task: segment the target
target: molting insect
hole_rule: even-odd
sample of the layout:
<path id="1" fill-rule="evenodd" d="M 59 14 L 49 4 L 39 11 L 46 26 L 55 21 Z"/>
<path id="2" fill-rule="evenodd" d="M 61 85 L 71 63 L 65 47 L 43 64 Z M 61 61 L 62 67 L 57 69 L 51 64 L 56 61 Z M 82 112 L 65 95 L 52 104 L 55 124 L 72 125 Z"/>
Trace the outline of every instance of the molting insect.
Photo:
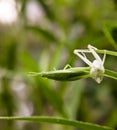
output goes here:
<path id="1" fill-rule="evenodd" d="M 88 50 L 79 49 L 75 49 L 74 51 L 74 55 L 75 54 L 81 58 L 85 63 L 89 65 L 90 69 L 90 73 L 93 79 L 95 79 L 96 82 L 99 83 L 103 80 L 103 76 L 105 71 L 104 64 L 106 56 L 106 52 L 105 52 L 102 60 L 100 57 L 96 52 L 97 48 L 94 47 L 90 45 L 88 45 Z M 85 54 L 86 53 L 92 53 L 93 57 L 94 55 L 95 60 L 92 62 L 88 59 L 87 58 Z"/>

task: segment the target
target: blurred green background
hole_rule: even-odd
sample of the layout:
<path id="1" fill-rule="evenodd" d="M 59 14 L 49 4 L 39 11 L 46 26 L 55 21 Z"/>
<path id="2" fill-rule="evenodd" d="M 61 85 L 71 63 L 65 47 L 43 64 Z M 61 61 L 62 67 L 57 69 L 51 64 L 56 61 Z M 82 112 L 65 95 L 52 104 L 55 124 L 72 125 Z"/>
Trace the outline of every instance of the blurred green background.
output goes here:
<path id="1" fill-rule="evenodd" d="M 80 60 L 78 57 L 73 54 L 73 50 L 77 48 L 87 48 L 87 45 L 90 44 L 100 49 L 117 50 L 117 0 L 0 0 L 0 116 L 37 116 L 41 115 L 52 116 L 58 116 L 77 120 L 90 122 L 113 127 L 117 130 L 117 81 L 105 78 L 101 84 L 97 84 L 93 79 L 80 80 L 72 82 L 61 82 L 35 77 L 28 76 L 28 72 L 39 72 L 57 69 L 63 69 L 67 63 L 73 67 L 78 66 L 88 66 Z M 74 128 L 57 125 L 40 124 L 16 121 L 0 121 L 0 130 L 49 130 L 53 129 L 58 130 L 74 130 Z M 117 57 L 107 56 L 105 63 L 105 67 L 115 71 L 117 71 Z"/>

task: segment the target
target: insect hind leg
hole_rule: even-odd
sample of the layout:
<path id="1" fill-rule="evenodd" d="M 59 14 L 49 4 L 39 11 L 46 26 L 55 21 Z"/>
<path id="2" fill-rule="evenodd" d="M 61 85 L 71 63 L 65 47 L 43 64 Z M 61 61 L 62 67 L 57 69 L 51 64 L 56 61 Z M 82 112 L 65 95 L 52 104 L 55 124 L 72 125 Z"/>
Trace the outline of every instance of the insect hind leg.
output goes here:
<path id="1" fill-rule="evenodd" d="M 88 60 L 86 56 L 83 52 L 83 49 L 81 53 L 81 50 L 74 50 L 74 54 L 75 54 L 83 60 L 84 62 L 90 66 L 92 66 L 92 65 L 91 61 Z"/>
<path id="2" fill-rule="evenodd" d="M 96 52 L 97 51 L 94 51 L 98 49 L 90 45 L 88 45 L 88 48 L 95 58 L 97 60 L 101 62 L 102 62 L 101 58 L 100 57 Z"/>
<path id="3" fill-rule="evenodd" d="M 106 57 L 106 50 L 104 50 L 104 54 L 102 62 L 104 64 Z"/>

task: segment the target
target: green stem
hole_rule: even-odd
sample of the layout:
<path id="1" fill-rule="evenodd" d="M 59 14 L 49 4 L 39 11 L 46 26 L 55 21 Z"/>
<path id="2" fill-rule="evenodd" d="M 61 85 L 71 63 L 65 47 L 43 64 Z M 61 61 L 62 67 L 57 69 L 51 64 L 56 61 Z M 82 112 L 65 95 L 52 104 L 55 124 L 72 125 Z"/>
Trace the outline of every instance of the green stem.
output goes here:
<path id="1" fill-rule="evenodd" d="M 96 52 L 104 54 L 105 53 L 112 56 L 117 56 L 117 52 L 113 51 L 103 50 L 96 50 Z"/>
<path id="2" fill-rule="evenodd" d="M 105 73 L 104 74 L 105 77 L 111 78 L 117 80 L 117 72 L 106 69 Z"/>
<path id="3" fill-rule="evenodd" d="M 104 50 L 100 50 L 98 49 L 94 51 L 98 52 L 97 53 L 105 54 L 105 53 L 112 56 L 117 56 L 117 52 L 115 51 Z M 91 53 L 91 51 L 87 49 L 83 49 L 85 50 L 81 50 L 78 52 Z"/>

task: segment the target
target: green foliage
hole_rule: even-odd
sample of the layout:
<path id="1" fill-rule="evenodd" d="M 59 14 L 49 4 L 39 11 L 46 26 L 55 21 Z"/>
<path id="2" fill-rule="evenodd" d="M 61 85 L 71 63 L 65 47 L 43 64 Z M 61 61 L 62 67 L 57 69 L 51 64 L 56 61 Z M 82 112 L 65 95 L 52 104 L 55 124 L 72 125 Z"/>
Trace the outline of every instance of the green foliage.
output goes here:
<path id="1" fill-rule="evenodd" d="M 80 68 L 81 67 L 77 68 L 78 67 L 74 68 L 66 69 L 62 70 L 58 70 L 47 72 L 38 73 L 34 72 L 29 72 L 29 75 L 32 76 L 40 76 L 45 77 L 51 79 L 62 81 L 72 81 L 80 79 L 86 78 L 90 76 L 89 73 L 89 68 L 88 67 Z"/>
<path id="2" fill-rule="evenodd" d="M 41 36 L 41 35 L 47 40 L 53 42 L 57 42 L 57 38 L 53 35 L 55 34 L 53 34 L 48 31 L 41 28 L 37 26 L 26 26 L 26 30 L 30 30 L 35 33 L 36 33 Z"/>
<path id="3" fill-rule="evenodd" d="M 0 129 L 7 130 L 27 130 L 31 129 L 40 130 L 49 130 L 53 129 L 58 130 L 74 130 L 74 127 L 84 129 L 88 129 L 92 130 L 97 129 L 102 130 L 117 129 L 117 124 L 116 118 L 117 114 L 117 66 L 117 62 L 116 58 L 117 54 L 116 50 L 117 48 L 117 38 L 116 34 L 117 26 L 117 4 L 115 0 L 77 0 L 73 1 L 67 0 L 16 0 L 18 13 L 18 21 L 10 25 L 0 23 Z M 76 49 L 86 48 L 89 43 L 99 49 L 96 51 L 100 56 L 104 54 L 105 50 L 107 55 L 104 67 L 105 67 L 104 80 L 99 84 L 93 81 L 91 75 L 89 74 L 90 68 L 85 65 L 82 61 L 73 54 L 73 50 Z M 27 15 L 27 8 L 31 2 L 34 2 L 39 8 L 39 17 L 32 21 L 30 19 Z M 88 53 L 87 58 L 93 60 L 92 56 Z M 65 64 L 70 64 L 71 67 L 64 68 Z M 13 120 L 24 120 L 16 122 Z M 54 124 L 61 124 L 59 126 Z M 33 6 L 31 11 L 33 12 Z"/>
<path id="4" fill-rule="evenodd" d="M 70 120 L 61 118 L 46 117 L 40 117 L 42 116 L 38 117 L 34 116 L 36 117 L 0 117 L 1 120 L 21 120 L 35 122 L 49 123 L 56 124 L 60 124 L 65 125 L 72 126 L 83 129 L 84 130 L 95 130 L 93 129 L 98 130 L 113 130 L 111 128 L 104 126 L 100 126 L 95 124 L 87 123 L 79 121 Z"/>
<path id="5" fill-rule="evenodd" d="M 38 76 L 45 77 L 51 79 L 62 81 L 72 81 L 80 79 L 87 78 L 91 77 L 90 72 L 90 68 L 88 67 L 75 67 L 73 68 L 71 67 L 67 69 L 65 66 L 65 69 L 61 70 L 57 70 L 46 72 L 39 72 L 41 73 L 35 72 L 29 72 L 30 76 Z M 104 76 L 117 80 L 117 72 L 116 72 L 109 70 L 106 69 L 104 75 Z M 113 56 L 117 56 L 117 52 L 111 51 L 104 50 L 106 51 L 101 50 L 97 50 L 97 52 L 101 53 L 105 53 Z M 88 50 L 83 50 L 86 51 L 89 53 Z"/>
<path id="6" fill-rule="evenodd" d="M 78 67 L 79 68 L 73 68 L 65 70 L 60 70 L 45 72 L 40 73 L 32 72 L 29 73 L 30 76 L 38 76 L 45 77 L 49 79 L 52 79 L 62 81 L 72 81 L 81 79 L 86 78 L 92 77 L 91 76 L 89 70 L 90 69 L 86 67 L 82 68 Z M 117 72 L 111 71 L 106 69 L 105 74 L 104 72 L 104 76 L 117 80 Z"/>

